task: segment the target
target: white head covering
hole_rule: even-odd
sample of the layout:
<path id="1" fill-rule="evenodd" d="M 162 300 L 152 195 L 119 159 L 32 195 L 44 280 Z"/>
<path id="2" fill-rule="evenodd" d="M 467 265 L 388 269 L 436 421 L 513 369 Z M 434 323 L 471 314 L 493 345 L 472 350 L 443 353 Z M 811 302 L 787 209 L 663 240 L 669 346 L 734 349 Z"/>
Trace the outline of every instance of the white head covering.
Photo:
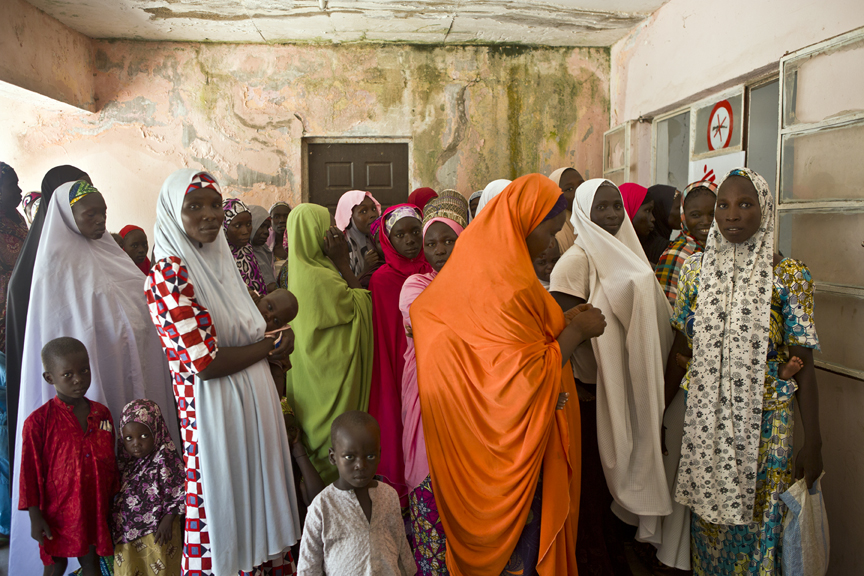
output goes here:
<path id="1" fill-rule="evenodd" d="M 475 219 L 485 205 L 504 190 L 511 182 L 511 180 L 504 179 L 500 179 L 491 182 L 485 187 L 481 195 L 476 212 L 474 215 Z"/>
<path id="2" fill-rule="evenodd" d="M 724 524 L 747 524 L 753 520 L 758 456 L 760 439 L 773 280 L 774 228 L 774 201 L 767 184 L 761 176 L 746 168 L 731 170 L 724 178 L 739 176 L 749 179 L 755 187 L 761 211 L 761 224 L 756 233 L 745 242 L 734 244 L 725 239 L 714 220 L 709 233 L 698 279 L 698 304 L 695 314 L 692 361 L 676 500 L 689 506 L 708 522 Z"/>
<path id="3" fill-rule="evenodd" d="M 199 459 L 215 574 L 235 574 L 240 570 L 249 571 L 295 543 L 299 537 L 300 529 L 290 452 L 279 402 L 266 358 L 231 376 L 209 379 L 204 385 L 195 377 Z M 247 291 L 222 230 L 214 242 L 202 245 L 186 236 L 181 217 L 182 204 L 188 187 L 202 172 L 182 168 L 168 177 L 160 191 L 154 235 L 156 261 L 171 256 L 180 258 L 186 267 L 198 302 L 208 310 L 215 328 L 219 348 L 243 346 L 261 341 L 267 325 Z"/>
<path id="4" fill-rule="evenodd" d="M 590 214 L 595 195 L 600 185 L 616 186 L 607 179 L 590 179 L 577 188 L 571 219 L 577 235 L 575 243 L 588 255 L 590 291 L 589 302 L 606 314 L 607 326 L 603 335 L 591 341 L 598 367 L 597 382 L 597 421 L 599 450 L 607 483 L 618 507 L 638 518 L 640 540 L 656 542 L 659 538 L 660 518 L 672 512 L 659 435 L 665 406 L 664 393 L 664 377 L 665 363 L 674 338 L 670 324 L 671 308 L 648 262 L 631 222 L 625 213 L 621 227 L 615 236 L 591 221 Z"/>
<path id="5" fill-rule="evenodd" d="M 117 424 L 125 404 L 136 399 L 147 398 L 157 402 L 164 414 L 176 413 L 172 388 L 172 380 L 163 348 L 151 320 L 143 290 L 144 279 L 141 272 L 107 232 L 100 239 L 92 240 L 81 235 L 74 220 L 69 195 L 76 182 L 68 182 L 57 188 L 51 201 L 43 207 L 47 212 L 34 265 L 22 363 L 20 396 L 18 414 L 14 470 L 20 470 L 23 424 L 31 413 L 56 395 L 56 390 L 42 379 L 41 348 L 52 339 L 63 336 L 74 337 L 84 344 L 89 354 L 92 379 L 86 397 L 108 406 Z M 17 510 L 19 486 L 16 473 L 13 485 L 13 505 L 10 562 L 10 574 L 34 574 L 41 570 L 36 542 L 30 538 L 28 513 Z M 176 446 L 181 446 L 176 418 L 165 418 Z"/>
<path id="6" fill-rule="evenodd" d="M 472 221 L 475 216 L 471 211 L 470 204 L 473 200 L 478 199 L 478 206 L 479 204 L 479 198 L 482 196 L 483 190 L 478 190 L 471 194 L 468 200 L 469 207 L 468 208 L 468 224 Z"/>

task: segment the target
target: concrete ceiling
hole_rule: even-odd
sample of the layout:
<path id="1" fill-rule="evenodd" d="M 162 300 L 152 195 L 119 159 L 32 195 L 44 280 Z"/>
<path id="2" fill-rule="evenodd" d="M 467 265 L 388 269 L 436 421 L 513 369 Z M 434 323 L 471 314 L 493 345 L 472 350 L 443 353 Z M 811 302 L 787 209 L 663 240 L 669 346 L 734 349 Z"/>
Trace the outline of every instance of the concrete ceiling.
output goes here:
<path id="1" fill-rule="evenodd" d="M 508 43 L 557 46 L 609 46 L 668 0 L 268 0 L 27 0 L 32 4 L 72 28 L 92 38 L 117 38 L 142 40 L 265 43 L 317 42 L 324 43 L 357 42 L 395 42 L 440 44 L 485 43 Z"/>

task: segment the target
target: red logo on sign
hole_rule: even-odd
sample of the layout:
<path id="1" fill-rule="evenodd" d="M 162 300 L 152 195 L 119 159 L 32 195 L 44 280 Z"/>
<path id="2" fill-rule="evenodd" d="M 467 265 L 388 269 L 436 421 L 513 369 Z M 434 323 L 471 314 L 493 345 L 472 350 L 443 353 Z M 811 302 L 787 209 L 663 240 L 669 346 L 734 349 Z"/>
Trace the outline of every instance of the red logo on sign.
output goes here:
<path id="1" fill-rule="evenodd" d="M 714 150 L 728 147 L 731 141 L 733 126 L 733 111 L 731 105 L 726 99 L 715 104 L 710 114 L 708 123 L 707 136 L 707 141 L 709 150 Z"/>

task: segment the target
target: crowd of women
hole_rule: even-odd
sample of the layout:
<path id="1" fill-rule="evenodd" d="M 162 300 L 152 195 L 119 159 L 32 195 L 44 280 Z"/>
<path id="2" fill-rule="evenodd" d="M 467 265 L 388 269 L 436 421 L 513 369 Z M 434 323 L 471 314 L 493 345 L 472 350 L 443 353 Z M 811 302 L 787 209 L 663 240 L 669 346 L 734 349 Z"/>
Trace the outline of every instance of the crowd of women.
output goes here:
<path id="1" fill-rule="evenodd" d="M 53 338 L 70 336 L 82 341 L 90 355 L 93 383 L 86 397 L 106 405 L 118 422 L 128 402 L 147 398 L 160 408 L 184 469 L 183 574 L 292 574 L 306 504 L 338 475 L 329 455 L 331 423 L 344 411 L 369 411 L 381 428 L 380 478 L 399 492 L 408 539 L 420 574 L 630 574 L 625 545 L 656 571 L 692 570 L 696 574 L 779 574 L 784 506 L 778 496 L 800 475 L 811 485 L 823 470 L 813 352 L 818 346 L 813 315 L 813 281 L 805 264 L 774 252 L 774 200 L 763 178 L 746 168 L 732 170 L 719 184 L 697 181 L 683 189 L 584 179 L 574 167 L 495 182 L 472 194 L 418 188 L 401 204 L 384 209 L 370 192 L 348 191 L 333 214 L 319 205 L 276 203 L 268 209 L 225 197 L 212 174 L 180 169 L 165 181 L 158 196 L 152 252 L 144 229 L 129 224 L 112 239 L 106 232 L 106 204 L 96 181 L 72 165 L 53 168 L 43 179 L 42 190 L 22 197 L 14 169 L 0 163 L 0 287 L 7 298 L 0 327 L 4 355 L 10 453 L 0 473 L 0 490 L 8 489 L 11 466 L 11 574 L 33 573 L 39 557 L 16 488 L 23 420 L 55 395 L 43 378 L 39 352 Z M 793 398 L 797 400 L 805 434 L 796 463 L 792 461 Z"/>

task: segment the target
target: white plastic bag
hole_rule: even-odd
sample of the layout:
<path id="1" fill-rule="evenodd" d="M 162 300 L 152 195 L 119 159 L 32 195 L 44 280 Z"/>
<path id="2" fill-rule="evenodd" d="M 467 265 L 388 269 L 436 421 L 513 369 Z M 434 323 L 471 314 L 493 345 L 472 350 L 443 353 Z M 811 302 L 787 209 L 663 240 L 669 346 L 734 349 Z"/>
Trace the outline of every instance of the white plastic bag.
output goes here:
<path id="1" fill-rule="evenodd" d="M 828 567 L 830 544 L 827 517 L 821 487 L 823 472 L 813 485 L 812 489 L 808 490 L 804 479 L 799 480 L 787 491 L 780 496 L 788 508 L 784 522 L 782 557 L 783 576 L 825 576 Z"/>

